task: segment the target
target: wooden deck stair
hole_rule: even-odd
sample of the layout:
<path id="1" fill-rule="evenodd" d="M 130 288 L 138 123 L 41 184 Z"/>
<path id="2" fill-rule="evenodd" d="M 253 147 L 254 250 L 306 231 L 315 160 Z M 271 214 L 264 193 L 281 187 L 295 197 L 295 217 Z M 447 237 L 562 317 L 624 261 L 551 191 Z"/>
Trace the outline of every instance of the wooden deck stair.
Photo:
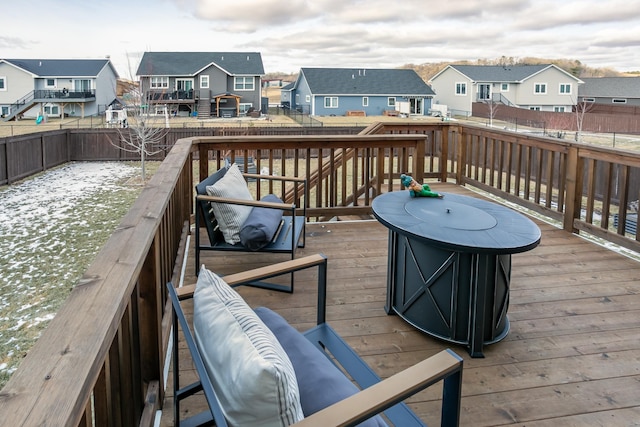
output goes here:
<path id="1" fill-rule="evenodd" d="M 198 101 L 197 107 L 198 109 L 197 114 L 197 118 L 200 119 L 206 119 L 210 118 L 211 114 L 211 100 L 208 98 L 199 98 Z"/>

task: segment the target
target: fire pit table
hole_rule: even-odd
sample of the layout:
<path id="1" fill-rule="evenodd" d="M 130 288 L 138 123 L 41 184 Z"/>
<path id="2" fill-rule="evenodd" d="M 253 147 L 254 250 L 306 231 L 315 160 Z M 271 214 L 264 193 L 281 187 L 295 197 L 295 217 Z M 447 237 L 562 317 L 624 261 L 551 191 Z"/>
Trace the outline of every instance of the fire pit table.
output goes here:
<path id="1" fill-rule="evenodd" d="M 442 198 L 410 197 L 409 191 L 395 191 L 378 196 L 373 201 L 372 207 L 374 215 L 389 231 L 387 298 L 385 309 L 388 314 L 395 313 L 425 333 L 447 341 L 467 346 L 472 357 L 483 357 L 483 345 L 498 342 L 506 336 L 509 330 L 508 309 L 511 272 L 511 255 L 531 250 L 540 243 L 541 233 L 537 225 L 527 217 L 507 207 L 480 199 L 448 193 Z"/>

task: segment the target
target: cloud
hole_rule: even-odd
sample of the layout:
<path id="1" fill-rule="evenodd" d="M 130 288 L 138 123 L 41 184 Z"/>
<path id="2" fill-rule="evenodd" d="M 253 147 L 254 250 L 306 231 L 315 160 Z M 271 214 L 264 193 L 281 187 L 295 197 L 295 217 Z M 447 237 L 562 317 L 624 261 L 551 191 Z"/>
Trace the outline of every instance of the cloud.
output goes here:
<path id="1" fill-rule="evenodd" d="M 623 48 L 636 47 L 640 46 L 640 27 L 636 27 L 625 31 L 621 31 L 617 29 L 607 29 L 596 32 L 593 36 L 592 46 L 611 48 Z"/>
<path id="2" fill-rule="evenodd" d="M 97 10 L 93 2 L 78 0 L 34 0 L 34 4 L 26 8 L 21 2 L 8 2 L 3 11 L 3 34 L 0 38 L 0 48 L 7 57 L 99 57 L 109 53 L 120 71 L 130 67 L 125 59 L 133 52 L 156 51 L 254 51 L 262 53 L 266 72 L 284 71 L 295 72 L 302 66 L 393 67 L 409 63 L 418 64 L 457 60 L 493 59 L 503 56 L 577 59 L 589 66 L 637 69 L 640 59 L 640 3 L 627 0 L 468 0 L 429 2 L 422 0 L 288 0 L 248 0 L 238 3 L 215 0 L 159 0 L 153 3 L 112 0 L 109 8 Z M 51 8 L 50 14 L 31 14 L 32 9 Z M 23 22 L 30 22 L 30 33 L 22 39 Z M 71 45 L 60 41 L 75 39 Z M 79 32 L 87 36 L 73 39 Z M 75 22 L 73 26 L 60 23 Z"/>
<path id="3" fill-rule="evenodd" d="M 520 15 L 516 17 L 512 28 L 519 29 L 541 30 L 566 26 L 585 26 L 591 24 L 619 23 L 637 19 L 640 14 L 640 3 L 626 0 L 614 0 L 602 1 L 598 0 L 570 1 L 560 2 L 549 0 L 531 2 L 530 6 Z"/>
<path id="4" fill-rule="evenodd" d="M 216 0 L 174 0 L 180 7 L 189 9 L 193 15 L 199 19 L 221 24 L 228 29 L 241 29 L 248 32 L 254 32 L 269 26 L 303 25 L 308 21 L 321 21 L 326 25 L 337 23 L 362 24 L 374 24 L 412 22 L 420 21 L 425 22 L 446 18 L 476 18 L 499 15 L 516 12 L 527 6 L 528 2 L 519 0 L 486 0 L 482 2 L 475 0 L 460 0 L 456 2 L 434 2 L 426 3 L 422 0 L 405 0 L 391 5 L 388 0 L 354 0 L 350 1 L 338 0 L 289 0 L 284 7 L 281 0 L 244 0 L 241 7 L 232 2 L 220 2 Z"/>
<path id="5" fill-rule="evenodd" d="M 37 42 L 28 41 L 22 38 L 12 37 L 0 36 L 0 48 L 5 49 L 11 48 L 14 49 L 25 49 Z"/>
<path id="6" fill-rule="evenodd" d="M 224 29 L 228 31 L 252 33 L 267 27 L 291 24 L 292 20 L 306 20 L 314 17 L 321 12 L 315 5 L 314 1 L 300 0 L 289 0 L 284 8 L 281 0 L 243 0 L 240 5 L 234 2 L 222 2 L 218 0 L 193 0 L 191 1 L 178 1 L 183 5 L 188 4 L 191 8 L 193 15 L 199 19 L 222 25 L 218 29 Z"/>

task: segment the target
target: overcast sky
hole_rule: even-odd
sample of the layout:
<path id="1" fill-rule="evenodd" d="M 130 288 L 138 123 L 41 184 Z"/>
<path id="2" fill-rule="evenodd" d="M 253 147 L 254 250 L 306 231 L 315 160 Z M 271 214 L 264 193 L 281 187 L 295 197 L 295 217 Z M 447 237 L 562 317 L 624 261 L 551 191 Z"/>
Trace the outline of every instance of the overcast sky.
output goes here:
<path id="1" fill-rule="evenodd" d="M 536 57 L 552 59 L 575 59 L 590 67 L 607 67 L 622 71 L 640 70 L 640 1 L 632 0 L 452 0 L 246 0 L 238 1 L 212 0 L 42 0 L 16 1 L 4 3 L 0 11 L 0 58 L 44 59 L 49 58 L 102 58 L 109 55 L 121 77 L 133 77 L 143 51 L 248 51 L 261 52 L 266 72 L 297 72 L 300 67 L 339 67 L 394 68 L 408 63 L 419 64 L 458 60 Z"/>

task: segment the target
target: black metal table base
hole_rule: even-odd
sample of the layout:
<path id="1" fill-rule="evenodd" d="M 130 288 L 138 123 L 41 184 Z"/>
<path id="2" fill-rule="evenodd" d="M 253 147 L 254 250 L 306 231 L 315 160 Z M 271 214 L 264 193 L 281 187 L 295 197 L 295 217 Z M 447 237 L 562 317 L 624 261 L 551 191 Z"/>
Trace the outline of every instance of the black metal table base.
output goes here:
<path id="1" fill-rule="evenodd" d="M 395 313 L 420 330 L 434 337 L 458 344 L 467 346 L 472 357 L 483 357 L 483 346 L 500 341 L 507 335 L 509 328 L 507 313 L 509 302 L 509 287 L 511 272 L 511 254 L 502 255 L 458 252 L 434 247 L 427 243 L 398 234 L 390 230 L 389 245 L 388 287 L 386 309 L 389 314 Z"/>

